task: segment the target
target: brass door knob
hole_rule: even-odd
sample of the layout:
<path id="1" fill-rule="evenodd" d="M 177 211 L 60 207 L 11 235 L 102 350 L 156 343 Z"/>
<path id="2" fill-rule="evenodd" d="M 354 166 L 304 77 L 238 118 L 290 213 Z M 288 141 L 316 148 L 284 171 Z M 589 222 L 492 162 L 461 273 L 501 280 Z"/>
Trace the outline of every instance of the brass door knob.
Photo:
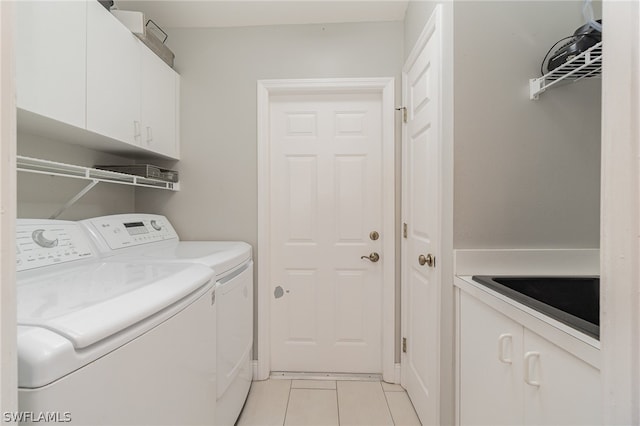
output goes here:
<path id="1" fill-rule="evenodd" d="M 378 253 L 374 252 L 367 256 L 361 256 L 361 259 L 366 259 L 374 263 L 379 261 L 380 257 Z"/>
<path id="2" fill-rule="evenodd" d="M 418 258 L 418 261 L 421 266 L 424 266 L 425 264 L 429 267 L 434 267 L 435 265 L 435 258 L 436 257 L 431 254 L 427 254 L 427 256 L 421 254 Z"/>

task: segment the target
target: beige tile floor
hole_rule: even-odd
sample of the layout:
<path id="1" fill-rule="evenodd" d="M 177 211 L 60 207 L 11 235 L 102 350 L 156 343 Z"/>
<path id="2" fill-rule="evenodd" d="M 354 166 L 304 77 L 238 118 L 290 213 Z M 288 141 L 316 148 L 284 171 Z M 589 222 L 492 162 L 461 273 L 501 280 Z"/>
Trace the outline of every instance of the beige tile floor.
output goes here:
<path id="1" fill-rule="evenodd" d="M 362 425 L 371 426 L 384 425 L 407 426 L 420 426 L 419 421 L 411 402 L 403 388 L 398 385 L 375 381 L 305 380 L 270 379 L 265 381 L 254 382 L 238 422 L 236 426 L 338 426 L 355 426 Z"/>

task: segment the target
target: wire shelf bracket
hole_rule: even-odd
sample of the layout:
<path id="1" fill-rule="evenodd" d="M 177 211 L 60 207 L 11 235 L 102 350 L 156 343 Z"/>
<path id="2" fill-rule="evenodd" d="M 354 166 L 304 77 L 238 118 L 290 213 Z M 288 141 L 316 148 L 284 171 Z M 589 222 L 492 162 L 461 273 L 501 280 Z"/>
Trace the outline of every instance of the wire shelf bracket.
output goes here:
<path id="1" fill-rule="evenodd" d="M 100 182 L 108 183 L 160 189 L 175 191 L 179 191 L 180 187 L 179 183 L 147 178 L 139 176 L 69 164 L 62 163 L 17 155 L 16 158 L 16 171 L 79 179 L 91 181 L 80 191 L 52 215 L 50 216 L 51 220 L 56 218 L 70 207 Z"/>
<path id="2" fill-rule="evenodd" d="M 586 78 L 600 76 L 602 69 L 602 48 L 603 42 L 601 41 L 585 51 L 541 77 L 529 80 L 530 96 L 531 101 L 539 99 L 539 95 L 550 88 L 555 86 L 560 83 L 575 82 Z"/>

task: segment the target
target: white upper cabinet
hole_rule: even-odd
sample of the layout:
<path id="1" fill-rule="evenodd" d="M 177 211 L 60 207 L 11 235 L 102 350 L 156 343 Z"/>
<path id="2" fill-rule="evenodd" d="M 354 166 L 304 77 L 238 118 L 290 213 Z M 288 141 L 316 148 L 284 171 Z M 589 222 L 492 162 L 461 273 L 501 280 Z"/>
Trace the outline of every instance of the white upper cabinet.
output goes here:
<path id="1" fill-rule="evenodd" d="M 172 157 L 178 157 L 179 151 L 177 133 L 177 112 L 179 76 L 148 48 L 141 46 L 142 58 L 141 122 L 142 126 L 141 146 L 151 150 Z"/>
<path id="2" fill-rule="evenodd" d="M 20 128 L 49 137 L 103 151 L 149 157 L 179 159 L 178 114 L 180 76 L 159 58 L 105 8 L 97 1 L 49 1 L 17 1 L 17 33 L 16 37 L 18 124 Z"/>
<path id="3" fill-rule="evenodd" d="M 140 88 L 142 76 L 141 67 L 141 48 L 139 40 L 97 1 L 88 2 L 87 30 L 87 129 L 108 137 L 131 144 L 140 144 L 141 134 L 140 110 L 141 106 Z"/>
<path id="4" fill-rule="evenodd" d="M 87 52 L 86 15 L 87 3 L 72 1 L 16 1 L 16 78 L 17 104 L 18 108 L 76 127 L 86 128 L 86 56 Z"/>

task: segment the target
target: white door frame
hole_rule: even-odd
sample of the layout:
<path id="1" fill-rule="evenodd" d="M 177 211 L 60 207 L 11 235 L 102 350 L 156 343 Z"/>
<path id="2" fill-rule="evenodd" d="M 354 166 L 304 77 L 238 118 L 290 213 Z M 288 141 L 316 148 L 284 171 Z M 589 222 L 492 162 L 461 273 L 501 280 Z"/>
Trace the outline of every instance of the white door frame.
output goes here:
<path id="1" fill-rule="evenodd" d="M 603 6 L 603 18 L 607 23 L 607 36 L 603 60 L 602 101 L 602 124 L 600 261 L 601 277 L 601 341 L 604 415 L 604 424 L 637 424 L 640 420 L 640 368 L 640 296 L 640 245 L 638 238 L 640 227 L 640 129 L 637 118 L 640 113 L 640 57 L 638 50 L 640 43 L 640 7 L 637 2 L 604 1 Z"/>
<path id="2" fill-rule="evenodd" d="M 5 413 L 16 412 L 18 408 L 16 335 L 17 331 L 16 321 L 15 248 L 16 189 L 16 117 L 15 72 L 13 48 L 14 38 L 14 11 L 13 2 L 0 1 L 0 161 L 0 309 L 0 412 Z M 0 423 L 6 424 L 4 416 Z"/>
<path id="3" fill-rule="evenodd" d="M 304 79 L 260 80 L 257 84 L 257 120 L 258 201 L 257 320 L 258 346 L 257 357 L 257 368 L 254 372 L 254 379 L 259 380 L 267 379 L 271 371 L 270 348 L 270 293 L 269 278 L 271 274 L 269 248 L 272 240 L 269 233 L 270 215 L 270 195 L 271 191 L 270 174 L 270 123 L 269 108 L 271 96 L 286 94 L 298 95 L 303 94 L 334 93 L 380 93 L 382 100 L 382 145 L 383 149 L 382 172 L 382 203 L 388 211 L 384 213 L 381 234 L 389 237 L 384 238 L 382 251 L 389 254 L 382 257 L 383 271 L 382 311 L 382 374 L 385 381 L 395 382 L 394 364 L 395 340 L 395 217 L 394 102 L 394 78 L 349 78 L 345 79 Z"/>

